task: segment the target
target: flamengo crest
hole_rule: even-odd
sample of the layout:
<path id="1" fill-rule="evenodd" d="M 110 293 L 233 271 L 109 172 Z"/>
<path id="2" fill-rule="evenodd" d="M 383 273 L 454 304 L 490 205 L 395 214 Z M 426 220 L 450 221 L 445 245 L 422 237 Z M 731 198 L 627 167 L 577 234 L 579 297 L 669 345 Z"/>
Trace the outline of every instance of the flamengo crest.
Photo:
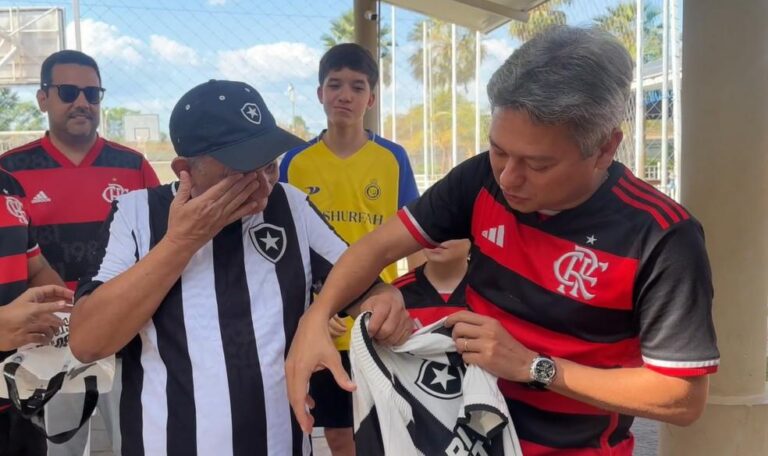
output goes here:
<path id="1" fill-rule="evenodd" d="M 124 194 L 128 193 L 128 189 L 116 183 L 109 183 L 103 191 L 102 193 L 102 197 L 106 202 L 111 203 L 118 197 Z"/>
<path id="2" fill-rule="evenodd" d="M 28 224 L 28 219 L 24 210 L 23 203 L 15 197 L 6 196 L 6 207 L 10 214 L 18 219 L 24 225 Z"/>
<path id="3" fill-rule="evenodd" d="M 565 254 L 555 261 L 554 266 L 554 272 L 556 277 L 560 284 L 557 290 L 562 294 L 568 294 L 573 297 L 586 300 L 590 300 L 596 296 L 589 291 L 596 285 L 598 279 L 592 275 L 598 270 L 605 271 L 609 266 L 607 262 L 600 262 L 594 252 L 588 249 L 576 245 L 574 251 Z"/>

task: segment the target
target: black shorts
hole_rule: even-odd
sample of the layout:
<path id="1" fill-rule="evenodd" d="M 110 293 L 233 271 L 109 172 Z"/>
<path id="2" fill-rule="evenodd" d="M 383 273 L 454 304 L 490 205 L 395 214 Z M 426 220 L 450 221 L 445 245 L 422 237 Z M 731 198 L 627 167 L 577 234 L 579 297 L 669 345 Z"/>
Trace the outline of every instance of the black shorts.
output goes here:
<path id="1" fill-rule="evenodd" d="M 42 432 L 38 429 L 28 420 L 22 417 L 12 405 L 10 408 L 0 412 L 0 455 L 7 456 L 46 456 L 47 450 L 47 446 L 46 439 Z"/>
<path id="2" fill-rule="evenodd" d="M 332 428 L 347 428 L 353 426 L 352 395 L 337 385 L 329 369 L 324 369 L 313 374 L 310 381 L 310 394 L 316 403 L 311 412 L 315 420 L 314 426 Z M 343 366 L 347 373 L 350 374 L 350 364 L 348 351 L 340 351 Z"/>

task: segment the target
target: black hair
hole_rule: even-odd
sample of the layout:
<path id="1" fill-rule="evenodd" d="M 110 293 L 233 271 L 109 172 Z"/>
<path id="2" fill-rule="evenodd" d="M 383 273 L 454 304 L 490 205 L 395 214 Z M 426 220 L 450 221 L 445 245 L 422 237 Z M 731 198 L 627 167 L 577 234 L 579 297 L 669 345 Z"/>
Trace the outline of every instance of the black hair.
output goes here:
<path id="1" fill-rule="evenodd" d="M 320 61 L 319 68 L 319 84 L 322 86 L 326 78 L 331 71 L 337 71 L 346 68 L 366 75 L 371 91 L 375 88 L 379 78 L 379 72 L 377 63 L 368 50 L 360 45 L 355 43 L 343 43 L 331 47 L 323 56 Z"/>
<path id="2" fill-rule="evenodd" d="M 60 64 L 75 64 L 89 67 L 94 69 L 101 83 L 101 78 L 98 66 L 94 59 L 86 54 L 75 50 L 63 50 L 54 53 L 47 57 L 42 64 L 40 77 L 41 81 L 41 88 L 45 88 L 52 83 L 52 72 L 55 65 Z"/>

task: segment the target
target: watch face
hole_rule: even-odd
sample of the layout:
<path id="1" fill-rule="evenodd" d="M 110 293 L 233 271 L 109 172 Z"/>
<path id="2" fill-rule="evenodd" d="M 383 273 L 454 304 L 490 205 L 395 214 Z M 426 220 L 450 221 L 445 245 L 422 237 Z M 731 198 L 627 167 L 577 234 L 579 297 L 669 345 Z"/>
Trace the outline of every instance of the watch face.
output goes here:
<path id="1" fill-rule="evenodd" d="M 550 359 L 546 358 L 538 358 L 535 363 L 533 371 L 534 380 L 547 383 L 551 381 L 555 374 L 555 366 L 554 362 Z"/>

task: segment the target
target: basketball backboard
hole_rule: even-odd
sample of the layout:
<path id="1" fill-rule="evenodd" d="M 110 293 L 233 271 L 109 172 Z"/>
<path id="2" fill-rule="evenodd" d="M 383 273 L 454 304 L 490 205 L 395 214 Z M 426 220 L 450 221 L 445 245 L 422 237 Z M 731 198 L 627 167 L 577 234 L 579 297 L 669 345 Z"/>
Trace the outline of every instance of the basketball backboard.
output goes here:
<path id="1" fill-rule="evenodd" d="M 30 8 L 8 7 L 0 10 L 0 86 L 7 85 L 16 85 L 39 84 L 40 80 L 40 68 L 43 61 L 47 56 L 64 48 L 64 11 L 60 8 Z"/>
<path id="2" fill-rule="evenodd" d="M 159 141 L 159 116 L 156 114 L 136 114 L 134 115 L 126 115 L 123 117 L 124 139 L 129 142 L 136 142 Z"/>

